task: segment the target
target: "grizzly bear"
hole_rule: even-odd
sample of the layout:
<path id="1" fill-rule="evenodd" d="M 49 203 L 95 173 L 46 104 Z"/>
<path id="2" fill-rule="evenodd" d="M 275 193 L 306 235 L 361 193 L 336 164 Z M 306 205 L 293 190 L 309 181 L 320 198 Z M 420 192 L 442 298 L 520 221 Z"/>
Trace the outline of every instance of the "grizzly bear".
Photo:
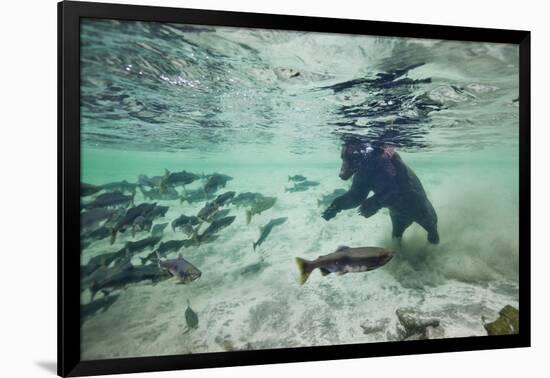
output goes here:
<path id="1" fill-rule="evenodd" d="M 372 146 L 366 142 L 343 145 L 341 153 L 342 164 L 339 176 L 342 180 L 347 180 L 353 176 L 352 186 L 346 193 L 335 199 L 329 207 L 323 212 L 322 217 L 327 221 L 333 218 L 340 211 L 357 207 L 360 214 L 367 218 L 375 214 L 379 210 L 384 207 L 389 209 L 392 226 L 392 236 L 400 243 L 403 233 L 415 221 L 428 232 L 427 238 L 430 243 L 436 244 L 440 241 L 437 228 L 437 215 L 431 203 L 428 199 L 420 181 L 413 171 L 405 164 L 393 147 L 389 146 Z M 368 197 L 371 190 L 373 195 Z"/>

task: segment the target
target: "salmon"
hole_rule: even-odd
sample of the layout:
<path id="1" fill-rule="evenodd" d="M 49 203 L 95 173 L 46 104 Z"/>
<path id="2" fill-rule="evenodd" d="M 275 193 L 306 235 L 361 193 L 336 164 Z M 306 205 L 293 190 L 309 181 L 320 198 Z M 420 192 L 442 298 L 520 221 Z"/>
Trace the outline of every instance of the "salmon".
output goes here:
<path id="1" fill-rule="evenodd" d="M 303 285 L 307 280 L 312 271 L 318 268 L 323 276 L 333 273 L 337 273 L 340 275 L 353 272 L 366 272 L 375 269 L 384 265 L 392 259 L 396 252 L 384 248 L 376 247 L 365 247 L 351 248 L 347 246 L 339 246 L 335 252 L 319 257 L 312 261 L 297 257 L 296 260 L 300 275 L 300 284 Z"/>

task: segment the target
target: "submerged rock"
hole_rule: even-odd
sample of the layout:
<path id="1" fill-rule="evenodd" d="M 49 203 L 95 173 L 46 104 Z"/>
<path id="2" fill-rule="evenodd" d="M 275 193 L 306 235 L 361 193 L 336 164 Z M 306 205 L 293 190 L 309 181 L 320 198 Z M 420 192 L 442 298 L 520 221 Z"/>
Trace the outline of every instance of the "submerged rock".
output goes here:
<path id="1" fill-rule="evenodd" d="M 233 343 L 230 338 L 230 335 L 225 335 L 224 337 L 218 336 L 215 339 L 215 341 L 225 352 L 234 351 L 238 350 Z"/>
<path id="2" fill-rule="evenodd" d="M 515 308 L 507 304 L 499 313 L 499 318 L 494 321 L 490 323 L 485 323 L 484 327 L 486 330 L 488 335 L 502 335 L 519 334 L 519 311 Z"/>
<path id="3" fill-rule="evenodd" d="M 376 321 L 366 321 L 360 324 L 360 326 L 363 330 L 363 334 L 368 334 L 381 333 L 386 331 L 389 325 L 390 321 L 390 319 L 380 319 Z"/>
<path id="4" fill-rule="evenodd" d="M 440 326 L 435 327 L 429 326 L 428 326 L 425 333 L 426 339 L 437 339 L 444 338 L 445 336 L 444 329 Z"/>
<path id="5" fill-rule="evenodd" d="M 395 311 L 400 324 L 398 326 L 398 333 L 402 341 L 414 340 L 418 340 L 443 337 L 443 330 L 441 329 L 439 320 L 428 316 L 412 308 L 400 308 Z"/>

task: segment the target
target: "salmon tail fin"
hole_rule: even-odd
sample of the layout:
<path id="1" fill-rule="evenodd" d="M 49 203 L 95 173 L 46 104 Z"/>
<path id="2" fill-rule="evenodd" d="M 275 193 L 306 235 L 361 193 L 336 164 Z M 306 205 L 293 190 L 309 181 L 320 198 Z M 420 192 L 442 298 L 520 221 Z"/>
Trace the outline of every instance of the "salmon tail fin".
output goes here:
<path id="1" fill-rule="evenodd" d="M 291 180 L 291 176 L 288 176 L 288 182 L 292 181 Z"/>
<path id="2" fill-rule="evenodd" d="M 306 282 L 308 278 L 311 273 L 311 268 L 310 270 L 309 265 L 310 261 L 297 257 L 296 258 L 296 264 L 297 264 L 300 275 L 300 285 L 302 285 Z"/>
<path id="3" fill-rule="evenodd" d="M 199 235 L 199 232 L 200 224 L 194 229 L 192 229 L 191 238 L 198 246 L 201 242 L 201 235 Z"/>
<path id="4" fill-rule="evenodd" d="M 147 198 L 147 194 L 146 193 L 141 185 L 138 186 L 140 187 L 138 187 L 144 198 Z"/>
<path id="5" fill-rule="evenodd" d="M 110 245 L 113 245 L 115 243 L 117 234 L 117 230 L 114 228 L 112 228 L 111 231 L 110 241 Z"/>
<path id="6" fill-rule="evenodd" d="M 91 301 L 93 301 L 97 293 L 100 289 L 96 281 L 94 281 L 90 287 L 91 297 Z"/>
<path id="7" fill-rule="evenodd" d="M 257 244 L 258 243 L 254 242 L 252 243 L 253 247 L 254 252 L 255 251 Z"/>
<path id="8" fill-rule="evenodd" d="M 165 173 L 160 180 L 158 187 L 160 193 L 164 193 L 166 189 L 166 182 L 170 174 L 170 172 L 169 170 L 165 168 Z"/>
<path id="9" fill-rule="evenodd" d="M 251 221 L 252 217 L 252 211 L 250 210 L 246 210 L 246 224 L 249 225 Z"/>
<path id="10" fill-rule="evenodd" d="M 135 189 L 132 193 L 130 203 L 131 206 L 135 206 L 135 198 L 136 192 Z"/>

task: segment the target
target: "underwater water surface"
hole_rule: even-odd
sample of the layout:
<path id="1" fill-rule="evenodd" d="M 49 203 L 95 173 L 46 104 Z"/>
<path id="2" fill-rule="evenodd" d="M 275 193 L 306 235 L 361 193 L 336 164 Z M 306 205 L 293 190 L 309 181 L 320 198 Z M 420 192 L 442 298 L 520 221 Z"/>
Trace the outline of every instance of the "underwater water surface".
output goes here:
<path id="1" fill-rule="evenodd" d="M 82 225 L 81 358 L 95 359 L 405 340 L 408 336 L 395 313 L 411 309 L 440 323 L 429 337 L 487 336 L 482 318 L 495 320 L 501 307 L 518 304 L 518 171 L 518 51 L 515 45 L 428 40 L 134 22 L 84 20 L 81 25 L 81 100 L 82 182 L 90 185 L 92 193 L 82 197 L 83 215 L 95 209 L 98 219 Z M 438 215 L 439 245 L 428 244 L 425 230 L 415 223 L 406 230 L 397 256 L 375 271 L 324 276 L 316 269 L 301 286 L 295 257 L 312 260 L 335 251 L 339 246 L 396 248 L 387 208 L 367 219 L 350 208 L 328 221 L 320 216 L 331 203 L 325 196 L 337 189 L 348 190 L 352 182 L 339 179 L 341 145 L 362 142 L 392 146 L 419 178 Z M 257 202 L 228 200 L 218 208 L 219 219 L 232 218 L 210 233 L 211 218 L 181 229 L 171 224 L 182 215 L 193 217 L 218 196 L 231 191 L 238 194 L 259 193 L 264 198 L 277 198 L 260 210 Z M 183 284 L 159 267 L 154 251 L 160 251 L 162 242 L 191 240 L 161 256 L 161 260 L 182 258 L 201 272 L 201 276 Z M 147 226 L 145 217 L 117 227 L 130 209 L 151 203 L 161 210 Z M 196 174 L 186 185 L 170 185 L 166 171 Z M 129 200 L 106 204 L 95 202 L 101 195 L 118 191 Z M 312 185 L 303 189 L 289 177 L 302 175 Z M 258 240 L 270 221 L 282 218 L 262 241 Z M 190 324 L 185 312 L 188 307 L 198 316 L 198 324 Z M 206 190 L 214 174 L 223 175 L 222 183 Z M 145 275 L 143 279 L 130 277 L 121 265 Z M 168 223 L 162 231 L 154 226 Z"/>

